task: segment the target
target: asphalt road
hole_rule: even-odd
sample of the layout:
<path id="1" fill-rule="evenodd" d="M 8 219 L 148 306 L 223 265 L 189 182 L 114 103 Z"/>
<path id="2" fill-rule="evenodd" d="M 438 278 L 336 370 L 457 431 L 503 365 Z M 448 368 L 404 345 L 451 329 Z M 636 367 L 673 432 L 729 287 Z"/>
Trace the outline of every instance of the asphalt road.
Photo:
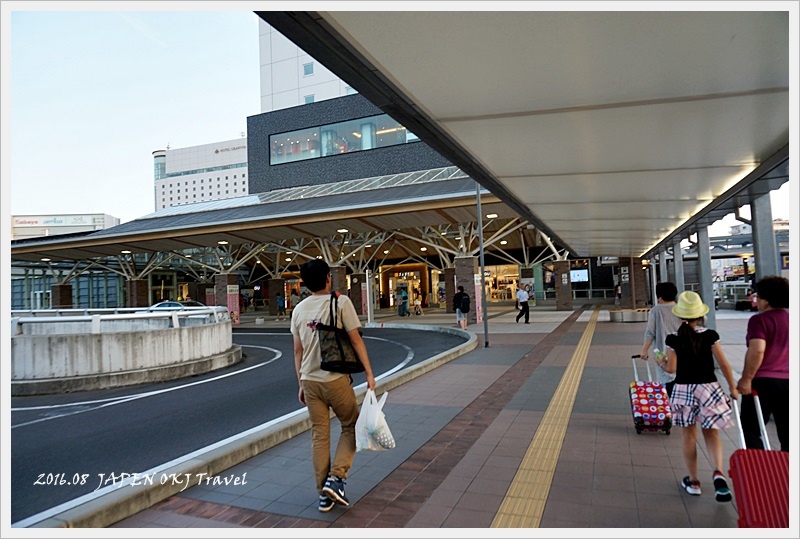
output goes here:
<path id="1" fill-rule="evenodd" d="M 241 363 L 215 372 L 171 382 L 120 389 L 34 397 L 14 397 L 11 404 L 11 519 L 13 523 L 118 481 L 123 473 L 142 472 L 299 409 L 296 376 L 294 372 L 291 336 L 287 330 L 234 330 L 234 342 L 241 345 L 246 358 Z M 465 340 L 454 335 L 405 329 L 365 328 L 364 336 L 376 378 L 417 363 L 461 344 Z M 352 376 L 356 386 L 364 382 L 363 373 Z"/>

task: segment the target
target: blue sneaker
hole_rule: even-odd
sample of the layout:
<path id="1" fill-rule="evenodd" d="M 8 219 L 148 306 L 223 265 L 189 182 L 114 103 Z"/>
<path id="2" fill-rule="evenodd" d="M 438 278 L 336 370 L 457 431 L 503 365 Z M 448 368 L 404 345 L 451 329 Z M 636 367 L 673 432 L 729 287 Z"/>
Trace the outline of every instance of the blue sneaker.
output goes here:
<path id="1" fill-rule="evenodd" d="M 318 511 L 323 512 L 328 512 L 334 507 L 335 503 L 332 499 L 325 495 L 321 494 L 319 497 Z"/>
<path id="2" fill-rule="evenodd" d="M 323 493 L 336 502 L 347 507 L 350 503 L 345 495 L 344 483 L 345 485 L 345 481 L 334 476 L 329 476 L 322 490 Z"/>

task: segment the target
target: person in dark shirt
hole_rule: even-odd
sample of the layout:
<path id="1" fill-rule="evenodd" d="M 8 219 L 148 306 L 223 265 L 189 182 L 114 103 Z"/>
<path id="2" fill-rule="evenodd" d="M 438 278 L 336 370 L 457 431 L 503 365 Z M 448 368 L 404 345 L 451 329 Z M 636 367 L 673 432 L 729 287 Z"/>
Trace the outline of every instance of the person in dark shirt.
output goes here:
<path id="1" fill-rule="evenodd" d="M 682 487 L 691 495 L 699 496 L 701 492 L 697 461 L 697 434 L 696 423 L 700 423 L 708 454 L 715 467 L 712 477 L 715 488 L 716 500 L 722 502 L 730 501 L 732 496 L 723 473 L 723 450 L 718 430 L 733 426 L 730 399 L 723 391 L 715 375 L 714 358 L 727 381 L 733 399 L 738 398 L 731 368 L 721 347 L 719 334 L 714 330 L 703 327 L 702 321 L 710 309 L 694 291 L 685 291 L 679 295 L 678 301 L 671 311 L 683 321 L 677 332 L 667 336 L 665 342 L 668 357 L 665 372 L 675 373 L 675 382 L 670 399 L 673 422 L 681 430 L 683 455 L 690 474 L 682 479 Z"/>
<path id="2" fill-rule="evenodd" d="M 742 375 L 737 385 L 737 389 L 742 396 L 740 417 L 747 448 L 764 449 L 752 394 L 755 391 L 759 396 L 760 404 L 765 423 L 769 421 L 770 415 L 774 418 L 782 451 L 789 452 L 789 311 L 789 283 L 786 278 L 775 276 L 761 278 L 756 285 L 758 313 L 749 319 L 746 337 L 747 349 Z"/>
<path id="3" fill-rule="evenodd" d="M 457 287 L 458 292 L 453 296 L 453 306 L 456 313 L 457 323 L 461 329 L 467 330 L 467 312 L 462 311 L 462 307 L 464 300 L 468 304 L 470 300 L 469 296 L 465 293 L 463 285 Z"/>

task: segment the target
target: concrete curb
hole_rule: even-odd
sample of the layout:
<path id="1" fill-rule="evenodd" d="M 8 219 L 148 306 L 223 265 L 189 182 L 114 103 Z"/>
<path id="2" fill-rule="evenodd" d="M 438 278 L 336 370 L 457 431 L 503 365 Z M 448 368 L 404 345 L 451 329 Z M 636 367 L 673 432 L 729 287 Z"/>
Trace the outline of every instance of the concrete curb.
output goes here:
<path id="1" fill-rule="evenodd" d="M 163 485 L 158 479 L 151 484 L 141 484 L 121 483 L 109 492 L 87 500 L 79 505 L 58 510 L 60 506 L 39 514 L 43 517 L 36 521 L 37 515 L 24 519 L 11 527 L 48 528 L 104 528 L 135 514 L 185 489 L 186 485 L 167 480 Z M 153 473 L 157 478 L 182 477 L 216 476 L 222 472 L 309 429 L 311 425 L 307 411 L 303 409 L 273 424 L 267 424 L 253 428 L 244 436 L 228 442 L 223 441 L 216 447 L 201 454 L 193 454 L 183 462 L 168 465 L 163 469 L 156 468 L 145 473 Z M 408 369 L 394 374 L 377 382 L 376 393 L 380 394 L 395 388 L 475 349 L 478 344 L 477 335 L 471 332 L 453 328 L 427 325 L 370 323 L 365 326 L 440 332 L 468 337 L 465 343 L 430 358 Z M 365 386 L 356 389 L 357 400 L 360 405 L 366 392 Z M 62 505 L 72 505 L 74 501 Z"/>
<path id="2" fill-rule="evenodd" d="M 64 378 L 54 378 L 37 380 L 11 381 L 11 396 L 30 396 L 117 388 L 150 383 L 175 380 L 195 375 L 202 374 L 239 363 L 242 359 L 241 347 L 235 344 L 225 352 L 208 357 L 180 363 L 151 368 Z"/>

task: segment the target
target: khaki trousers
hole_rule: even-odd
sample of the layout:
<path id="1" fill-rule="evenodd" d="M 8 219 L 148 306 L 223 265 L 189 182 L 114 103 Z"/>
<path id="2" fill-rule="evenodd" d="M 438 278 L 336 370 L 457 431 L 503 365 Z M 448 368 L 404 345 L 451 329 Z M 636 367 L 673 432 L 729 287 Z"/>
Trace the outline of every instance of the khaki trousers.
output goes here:
<path id="1" fill-rule="evenodd" d="M 305 399 L 311 421 L 312 453 L 312 462 L 318 491 L 320 494 L 329 475 L 334 475 L 345 480 L 356 453 L 355 425 L 359 415 L 359 410 L 349 376 L 345 375 L 331 382 L 319 382 L 302 380 Z M 333 410 L 341 425 L 341 432 L 332 463 L 330 453 L 330 415 L 329 408 Z"/>

